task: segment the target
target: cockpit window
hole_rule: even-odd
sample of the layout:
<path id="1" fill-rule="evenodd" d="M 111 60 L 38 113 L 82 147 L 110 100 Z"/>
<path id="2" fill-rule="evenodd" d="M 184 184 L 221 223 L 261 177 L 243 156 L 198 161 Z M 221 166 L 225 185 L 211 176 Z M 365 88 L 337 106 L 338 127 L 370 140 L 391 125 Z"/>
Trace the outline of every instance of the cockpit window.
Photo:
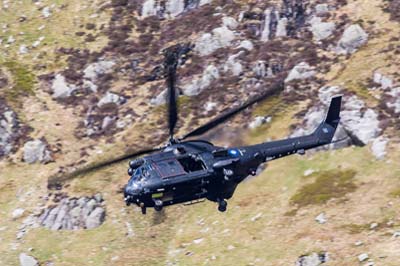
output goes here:
<path id="1" fill-rule="evenodd" d="M 185 172 L 183 168 L 176 159 L 169 159 L 167 160 L 157 162 L 154 164 L 157 170 L 162 178 L 166 178 L 176 176 L 185 174 Z"/>

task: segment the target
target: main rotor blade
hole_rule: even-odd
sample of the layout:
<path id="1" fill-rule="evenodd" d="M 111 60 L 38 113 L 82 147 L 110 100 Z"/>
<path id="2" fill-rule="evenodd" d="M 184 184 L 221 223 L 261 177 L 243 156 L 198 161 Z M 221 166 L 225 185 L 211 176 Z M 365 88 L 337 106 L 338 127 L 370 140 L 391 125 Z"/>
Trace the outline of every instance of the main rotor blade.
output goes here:
<path id="1" fill-rule="evenodd" d="M 177 104 L 175 86 L 176 75 L 175 74 L 176 68 L 175 70 L 171 69 L 172 70 L 168 70 L 167 78 L 168 92 L 168 114 L 169 132 L 170 138 L 173 139 L 174 131 L 177 121 Z"/>
<path id="2" fill-rule="evenodd" d="M 169 49 L 164 52 L 165 59 L 164 66 L 166 70 L 167 77 L 166 81 L 168 88 L 168 93 L 167 97 L 168 103 L 168 117 L 169 131 L 170 139 L 173 139 L 174 131 L 177 121 L 177 103 L 175 86 L 176 80 L 176 72 L 180 55 L 179 51 L 176 47 L 172 47 L 174 48 Z"/>
<path id="3" fill-rule="evenodd" d="M 121 162 L 130 158 L 136 157 L 142 155 L 160 150 L 163 148 L 154 148 L 152 149 L 147 149 L 138 151 L 133 153 L 129 152 L 118 157 L 111 159 L 105 160 L 101 162 L 98 162 L 92 163 L 79 169 L 77 169 L 69 173 L 60 173 L 53 176 L 49 178 L 49 184 L 53 184 L 65 182 L 65 181 L 70 180 L 78 176 L 89 173 L 114 164 Z"/>
<path id="4" fill-rule="evenodd" d="M 272 87 L 263 94 L 234 109 L 231 110 L 226 113 L 221 115 L 222 116 L 217 117 L 204 125 L 199 127 L 198 128 L 183 136 L 181 139 L 182 140 L 186 139 L 190 137 L 201 135 L 205 133 L 211 129 L 224 122 L 238 113 L 249 107 L 254 104 L 264 100 L 268 97 L 276 93 L 278 90 L 283 89 L 284 84 L 280 80 L 280 82 L 275 83 Z"/>

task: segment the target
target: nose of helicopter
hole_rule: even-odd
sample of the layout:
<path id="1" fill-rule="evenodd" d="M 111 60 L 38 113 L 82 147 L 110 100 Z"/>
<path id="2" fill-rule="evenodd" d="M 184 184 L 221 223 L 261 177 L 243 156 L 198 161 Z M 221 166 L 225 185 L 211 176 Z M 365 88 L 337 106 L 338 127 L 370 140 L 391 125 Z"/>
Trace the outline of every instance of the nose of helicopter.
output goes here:
<path id="1" fill-rule="evenodd" d="M 140 190 L 136 189 L 133 187 L 129 185 L 125 187 L 124 192 L 124 199 L 127 205 L 131 204 L 132 203 L 139 203 L 140 199 Z"/>

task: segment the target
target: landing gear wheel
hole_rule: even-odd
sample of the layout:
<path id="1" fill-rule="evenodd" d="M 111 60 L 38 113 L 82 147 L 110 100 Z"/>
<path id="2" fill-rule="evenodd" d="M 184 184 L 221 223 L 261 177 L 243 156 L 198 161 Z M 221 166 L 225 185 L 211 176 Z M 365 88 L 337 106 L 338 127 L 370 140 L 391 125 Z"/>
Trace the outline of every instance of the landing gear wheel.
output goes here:
<path id="1" fill-rule="evenodd" d="M 224 200 L 222 200 L 218 202 L 218 211 L 223 212 L 225 212 L 227 208 L 227 202 Z"/>
<path id="2" fill-rule="evenodd" d="M 146 207 L 141 207 L 141 211 L 143 215 L 144 214 L 145 216 L 146 212 Z"/>
<path id="3" fill-rule="evenodd" d="M 159 212 L 160 211 L 163 209 L 163 202 L 160 200 L 155 200 L 154 202 L 155 204 L 154 209 Z"/>

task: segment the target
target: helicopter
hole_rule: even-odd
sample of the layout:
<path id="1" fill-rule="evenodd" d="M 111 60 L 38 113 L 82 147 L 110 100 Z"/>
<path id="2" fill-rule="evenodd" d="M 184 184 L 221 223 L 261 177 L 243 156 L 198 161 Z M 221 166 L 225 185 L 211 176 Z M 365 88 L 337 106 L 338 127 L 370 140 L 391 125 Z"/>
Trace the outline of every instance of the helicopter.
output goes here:
<path id="1" fill-rule="evenodd" d="M 124 200 L 127 206 L 132 204 L 140 207 L 142 213 L 146 214 L 147 208 L 153 208 L 157 211 L 161 211 L 166 206 L 177 204 L 192 204 L 206 200 L 218 203 L 217 209 L 221 212 L 227 211 L 227 200 L 232 197 L 238 185 L 249 176 L 256 175 L 258 168 L 261 164 L 293 154 L 304 155 L 306 150 L 312 149 L 320 146 L 331 144 L 339 122 L 342 96 L 336 96 L 332 98 L 326 117 L 315 130 L 314 132 L 308 135 L 246 146 L 234 147 L 229 148 L 216 146 L 209 141 L 192 138 L 203 134 L 254 104 L 263 100 L 271 95 L 271 90 L 223 114 L 179 138 L 175 138 L 174 133 L 178 117 L 177 93 L 175 87 L 177 66 L 183 63 L 181 49 L 177 48 L 164 51 L 165 58 L 164 67 L 166 74 L 169 136 L 169 140 L 165 146 L 148 149 L 125 155 L 102 164 L 80 172 L 91 170 L 133 158 L 129 163 L 128 173 L 130 178 L 123 190 Z M 279 82 L 274 85 L 273 89 L 282 88 L 283 83 Z"/>

